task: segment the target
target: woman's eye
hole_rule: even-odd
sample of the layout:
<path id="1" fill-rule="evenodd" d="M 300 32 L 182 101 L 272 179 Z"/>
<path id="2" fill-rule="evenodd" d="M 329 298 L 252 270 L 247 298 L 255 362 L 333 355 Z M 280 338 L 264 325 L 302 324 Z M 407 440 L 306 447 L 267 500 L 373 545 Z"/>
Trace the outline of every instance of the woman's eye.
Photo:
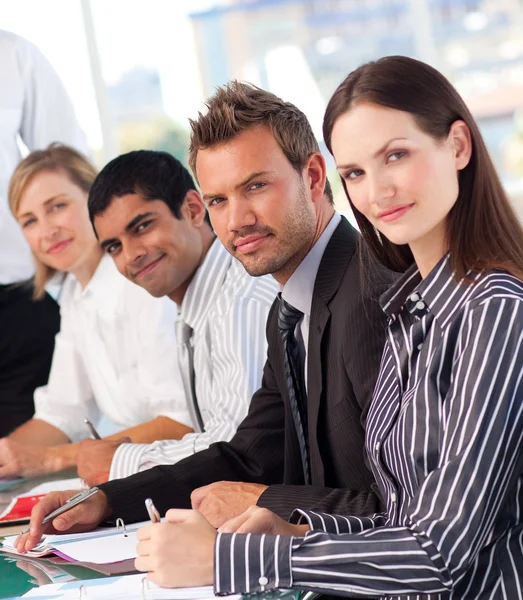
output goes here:
<path id="1" fill-rule="evenodd" d="M 35 223 L 37 219 L 31 218 L 21 224 L 21 227 L 24 228 L 25 228 Z"/>
<path id="2" fill-rule="evenodd" d="M 54 211 L 59 210 L 65 207 L 66 205 L 66 203 L 55 203 L 54 205 L 53 203 L 52 210 Z"/>
<path id="3" fill-rule="evenodd" d="M 388 160 L 389 162 L 393 161 L 396 161 L 403 157 L 406 153 L 405 151 L 397 151 L 392 153 L 388 156 Z"/>

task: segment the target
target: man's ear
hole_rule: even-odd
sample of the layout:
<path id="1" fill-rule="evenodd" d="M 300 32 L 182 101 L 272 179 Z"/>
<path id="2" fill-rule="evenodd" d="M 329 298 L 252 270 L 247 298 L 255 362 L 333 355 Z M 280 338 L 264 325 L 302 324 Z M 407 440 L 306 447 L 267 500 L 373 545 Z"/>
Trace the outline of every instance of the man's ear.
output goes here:
<path id="1" fill-rule="evenodd" d="M 309 156 L 303 171 L 306 184 L 311 194 L 313 202 L 314 202 L 323 197 L 325 189 L 327 174 L 326 166 L 324 157 L 320 153 L 316 152 Z"/>
<path id="2" fill-rule="evenodd" d="M 206 212 L 206 207 L 199 193 L 195 190 L 188 190 L 181 207 L 182 217 L 188 220 L 190 220 L 193 225 L 198 228 L 205 222 Z"/>

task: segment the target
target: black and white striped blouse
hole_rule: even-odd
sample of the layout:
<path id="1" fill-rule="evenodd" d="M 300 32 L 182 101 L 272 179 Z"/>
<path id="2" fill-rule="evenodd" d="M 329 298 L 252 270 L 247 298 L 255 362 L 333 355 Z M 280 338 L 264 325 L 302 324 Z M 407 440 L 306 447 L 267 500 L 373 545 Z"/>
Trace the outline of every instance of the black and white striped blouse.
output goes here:
<path id="1" fill-rule="evenodd" d="M 219 534 L 215 549 L 215 590 L 218 594 L 262 591 L 277 587 L 297 587 L 361 597 L 440 599 L 523 599 L 523 282 L 503 272 L 494 271 L 476 277 L 474 286 L 454 280 L 447 255 L 422 282 L 418 270 L 410 269 L 381 300 L 389 319 L 388 337 L 367 425 L 367 448 L 373 470 L 387 508 L 386 513 L 367 518 L 342 517 L 297 510 L 294 518 L 307 519 L 313 529 L 303 538 L 260 535 Z"/>

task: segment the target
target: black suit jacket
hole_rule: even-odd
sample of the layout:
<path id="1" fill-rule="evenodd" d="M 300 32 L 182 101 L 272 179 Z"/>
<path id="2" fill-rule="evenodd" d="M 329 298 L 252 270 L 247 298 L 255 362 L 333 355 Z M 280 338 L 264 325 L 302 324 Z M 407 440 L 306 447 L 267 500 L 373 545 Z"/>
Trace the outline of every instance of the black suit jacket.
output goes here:
<path id="1" fill-rule="evenodd" d="M 309 331 L 308 356 L 308 428 L 312 485 L 304 486 L 300 450 L 289 402 L 283 368 L 283 347 L 277 325 L 278 302 L 272 306 L 267 322 L 268 354 L 261 387 L 253 397 L 248 414 L 230 442 L 220 442 L 174 465 L 162 466 L 99 486 L 107 495 L 115 516 L 128 521 L 147 519 L 143 500 L 151 496 L 161 513 L 172 507 L 190 508 L 190 494 L 194 488 L 220 480 L 245 481 L 270 485 L 257 502 L 287 519 L 294 508 L 299 507 L 344 514 L 371 514 L 381 509 L 371 473 L 366 465 L 364 455 L 364 425 L 379 367 L 385 336 L 385 317 L 378 303 L 379 296 L 392 281 L 391 275 L 375 265 L 370 269 L 363 269 L 359 235 L 346 220 L 342 219 L 326 248 L 315 281 Z"/>

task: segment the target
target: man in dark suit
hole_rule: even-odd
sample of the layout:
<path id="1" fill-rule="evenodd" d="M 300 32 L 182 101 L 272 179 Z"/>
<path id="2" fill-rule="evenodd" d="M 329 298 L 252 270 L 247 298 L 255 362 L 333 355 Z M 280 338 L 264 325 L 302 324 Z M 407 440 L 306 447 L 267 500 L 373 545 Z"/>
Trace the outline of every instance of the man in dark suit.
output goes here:
<path id="1" fill-rule="evenodd" d="M 230 443 L 218 443 L 172 466 L 162 466 L 100 486 L 101 492 L 53 521 L 54 528 L 63 531 L 74 525 L 93 526 L 105 518 L 120 517 L 129 522 L 147 518 L 143 500 L 151 496 L 161 513 L 171 507 L 190 508 L 192 491 L 200 486 L 210 486 L 193 493 L 193 505 L 217 527 L 254 504 L 266 507 L 286 518 L 296 506 L 349 514 L 372 514 L 380 509 L 380 501 L 373 490 L 373 478 L 364 461 L 364 423 L 379 366 L 385 331 L 384 318 L 377 301 L 391 275 L 375 269 L 361 269 L 364 262 L 357 232 L 334 209 L 324 161 L 306 117 L 296 107 L 252 86 L 235 83 L 219 90 L 209 103 L 209 112 L 193 123 L 190 163 L 197 176 L 215 231 L 224 245 L 252 275 L 272 274 L 282 287 L 282 298 L 272 307 L 267 326 L 269 349 L 261 388 L 253 397 L 249 412 Z M 41 532 L 40 521 L 46 513 L 67 501 L 71 493 L 50 494 L 33 512 L 32 533 L 26 547 L 31 547 Z M 295 321 L 289 326 L 285 325 L 288 314 L 295 312 Z M 292 331 L 291 339 L 282 333 Z"/>

